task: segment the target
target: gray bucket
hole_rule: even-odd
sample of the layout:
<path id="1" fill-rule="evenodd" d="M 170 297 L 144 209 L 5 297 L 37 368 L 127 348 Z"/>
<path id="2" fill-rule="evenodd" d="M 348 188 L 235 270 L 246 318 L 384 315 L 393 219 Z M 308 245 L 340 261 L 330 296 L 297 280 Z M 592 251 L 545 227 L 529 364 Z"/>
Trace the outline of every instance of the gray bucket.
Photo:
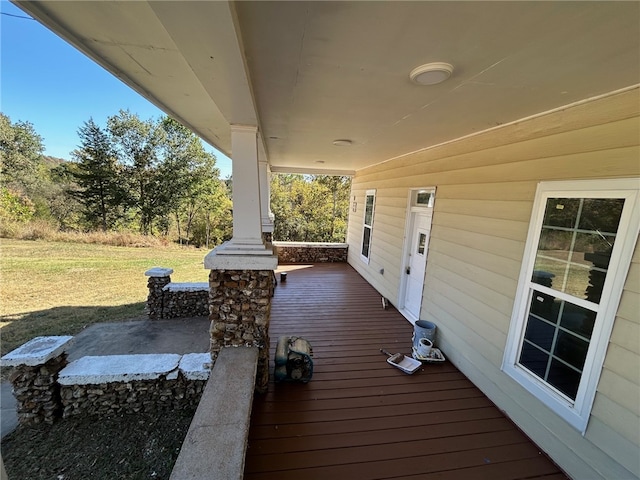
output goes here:
<path id="1" fill-rule="evenodd" d="M 436 325 L 432 322 L 424 320 L 417 320 L 414 326 L 413 343 L 413 347 L 417 349 L 421 338 L 426 338 L 430 340 L 435 345 L 435 339 Z"/>

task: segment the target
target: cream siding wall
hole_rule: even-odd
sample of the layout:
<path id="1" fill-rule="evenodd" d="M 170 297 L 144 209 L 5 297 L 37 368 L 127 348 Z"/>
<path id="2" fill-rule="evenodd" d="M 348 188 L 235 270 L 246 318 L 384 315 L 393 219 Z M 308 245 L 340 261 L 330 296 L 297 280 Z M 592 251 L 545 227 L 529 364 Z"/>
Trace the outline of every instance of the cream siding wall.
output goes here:
<path id="1" fill-rule="evenodd" d="M 359 205 L 349 220 L 349 262 L 383 295 L 397 305 L 401 274 L 407 198 L 410 188 L 437 186 L 421 316 L 438 324 L 438 343 L 449 358 L 574 478 L 640 478 L 639 444 L 640 440 L 640 256 L 637 245 L 613 330 L 589 424 L 584 437 L 500 370 L 521 266 L 537 183 L 549 180 L 590 179 L 640 176 L 640 96 L 637 88 L 436 147 L 356 172 L 351 190 Z M 377 189 L 370 262 L 368 266 L 360 260 L 364 193 L 367 189 Z"/>

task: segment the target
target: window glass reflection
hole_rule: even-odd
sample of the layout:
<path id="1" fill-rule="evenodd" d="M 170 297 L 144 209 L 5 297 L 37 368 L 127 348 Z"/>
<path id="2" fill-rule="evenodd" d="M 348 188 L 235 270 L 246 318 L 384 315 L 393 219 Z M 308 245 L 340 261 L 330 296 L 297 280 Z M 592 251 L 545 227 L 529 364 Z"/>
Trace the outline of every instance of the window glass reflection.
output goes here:
<path id="1" fill-rule="evenodd" d="M 370 241 L 371 233 L 371 229 L 365 226 L 364 231 L 364 235 L 362 247 L 362 255 L 368 258 L 369 256 Z"/>
<path id="2" fill-rule="evenodd" d="M 419 205 L 429 205 L 431 197 L 432 194 L 428 192 L 418 192 L 416 195 L 416 204 Z"/>
<path id="3" fill-rule="evenodd" d="M 584 203 L 578 227 L 579 229 L 588 230 L 594 230 L 603 233 L 610 233 L 615 234 L 618 230 L 619 222 L 624 204 L 624 199 L 584 199 Z"/>
<path id="4" fill-rule="evenodd" d="M 531 299 L 519 363 L 534 374 L 571 398 L 575 399 L 581 373 L 585 363 L 594 326 L 596 316 L 595 312 L 547 294 L 534 290 Z"/>
<path id="5" fill-rule="evenodd" d="M 548 383 L 552 385 L 570 398 L 575 400 L 581 377 L 581 372 L 576 371 L 556 360 L 552 360 L 547 379 Z"/>
<path id="6" fill-rule="evenodd" d="M 364 223 L 367 225 L 372 225 L 373 206 L 374 204 L 374 196 L 370 195 L 369 194 L 366 198 L 365 215 Z"/>
<path id="7" fill-rule="evenodd" d="M 596 303 L 600 301 L 612 250 L 615 243 L 615 237 L 625 199 L 573 199 L 552 198 L 547 200 L 543 225 L 540 232 L 532 282 Z"/>
<path id="8" fill-rule="evenodd" d="M 554 351 L 554 355 L 560 359 L 573 366 L 577 369 L 581 371 L 585 362 L 588 346 L 588 342 L 569 333 L 564 331 L 559 331 Z"/>
<path id="9" fill-rule="evenodd" d="M 544 378 L 545 376 L 549 355 L 532 345 L 525 342 L 522 351 L 519 361 L 518 362 L 540 378 Z"/>
<path id="10" fill-rule="evenodd" d="M 550 198 L 547 201 L 543 223 L 544 226 L 549 226 L 571 228 L 575 227 L 580 204 L 580 199 L 572 198 Z"/>
<path id="11" fill-rule="evenodd" d="M 553 341 L 556 330 L 554 326 L 534 317 L 530 316 L 525 335 L 525 339 L 526 339 L 550 353 Z"/>

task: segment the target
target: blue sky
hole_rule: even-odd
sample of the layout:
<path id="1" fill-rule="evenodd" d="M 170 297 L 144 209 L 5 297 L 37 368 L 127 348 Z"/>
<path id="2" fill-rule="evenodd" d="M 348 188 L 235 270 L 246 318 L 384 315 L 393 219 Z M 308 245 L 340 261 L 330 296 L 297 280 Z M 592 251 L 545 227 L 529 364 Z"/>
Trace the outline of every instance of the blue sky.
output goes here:
<path id="1" fill-rule="evenodd" d="M 32 123 L 37 133 L 43 137 L 46 155 L 67 159 L 71 159 L 70 152 L 77 148 L 79 141 L 77 134 L 78 128 L 91 117 L 100 125 L 105 126 L 107 117 L 117 114 L 120 109 L 128 109 L 143 119 L 162 117 L 163 112 L 36 21 L 7 15 L 29 16 L 8 1 L 2 0 L 0 4 L 0 74 L 0 110 L 14 122 L 20 120 Z M 205 143 L 206 149 L 216 155 L 222 178 L 231 175 L 231 160 Z"/>

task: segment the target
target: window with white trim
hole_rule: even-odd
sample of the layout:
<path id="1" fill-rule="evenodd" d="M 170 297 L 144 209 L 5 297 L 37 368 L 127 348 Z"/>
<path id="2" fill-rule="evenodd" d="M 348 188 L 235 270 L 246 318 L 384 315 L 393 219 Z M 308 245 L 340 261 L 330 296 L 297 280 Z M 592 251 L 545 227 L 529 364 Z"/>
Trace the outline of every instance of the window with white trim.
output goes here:
<path id="1" fill-rule="evenodd" d="M 365 198 L 365 205 L 362 242 L 361 255 L 362 260 L 369 264 L 372 233 L 376 190 L 367 190 Z"/>
<path id="2" fill-rule="evenodd" d="M 640 182 L 635 179 L 563 182 L 545 182 L 538 186 L 503 365 L 502 369 L 577 429 L 585 432 L 620 298 L 639 231 L 638 197 Z"/>

